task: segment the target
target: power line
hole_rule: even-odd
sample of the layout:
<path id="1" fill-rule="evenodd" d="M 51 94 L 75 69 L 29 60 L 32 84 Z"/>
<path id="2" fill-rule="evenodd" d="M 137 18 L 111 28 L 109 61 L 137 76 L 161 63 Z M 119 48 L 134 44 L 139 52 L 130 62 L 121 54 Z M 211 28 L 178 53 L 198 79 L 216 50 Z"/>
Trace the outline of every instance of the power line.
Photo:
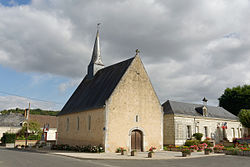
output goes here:
<path id="1" fill-rule="evenodd" d="M 0 93 L 9 95 L 13 96 L 20 97 L 32 100 L 40 101 L 49 103 L 62 104 L 64 104 L 62 102 L 50 101 L 36 98 L 25 96 L 15 94 L 11 93 L 10 93 L 3 91 L 0 90 Z"/>

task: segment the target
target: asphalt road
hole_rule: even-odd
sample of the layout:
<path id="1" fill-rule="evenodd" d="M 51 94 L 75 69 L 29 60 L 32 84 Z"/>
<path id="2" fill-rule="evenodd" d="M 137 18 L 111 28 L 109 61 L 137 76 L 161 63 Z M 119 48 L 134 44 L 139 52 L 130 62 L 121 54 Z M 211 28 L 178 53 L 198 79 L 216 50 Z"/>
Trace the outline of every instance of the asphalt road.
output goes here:
<path id="1" fill-rule="evenodd" d="M 234 156 L 221 156 L 198 158 L 183 159 L 167 160 L 83 160 L 60 156 L 48 154 L 44 154 L 31 152 L 25 152 L 12 150 L 0 149 L 0 167 L 126 167 L 124 166 L 136 167 L 140 166 L 145 167 L 250 167 L 250 157 Z"/>

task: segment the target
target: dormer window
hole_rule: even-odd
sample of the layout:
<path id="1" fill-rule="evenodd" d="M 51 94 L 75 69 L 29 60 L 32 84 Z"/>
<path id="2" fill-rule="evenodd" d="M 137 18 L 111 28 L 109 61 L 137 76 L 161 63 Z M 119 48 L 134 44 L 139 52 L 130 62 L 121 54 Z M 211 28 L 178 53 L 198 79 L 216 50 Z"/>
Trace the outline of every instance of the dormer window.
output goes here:
<path id="1" fill-rule="evenodd" d="M 207 111 L 207 107 L 205 105 L 202 109 L 203 113 L 203 116 L 206 116 L 204 117 L 208 116 Z"/>

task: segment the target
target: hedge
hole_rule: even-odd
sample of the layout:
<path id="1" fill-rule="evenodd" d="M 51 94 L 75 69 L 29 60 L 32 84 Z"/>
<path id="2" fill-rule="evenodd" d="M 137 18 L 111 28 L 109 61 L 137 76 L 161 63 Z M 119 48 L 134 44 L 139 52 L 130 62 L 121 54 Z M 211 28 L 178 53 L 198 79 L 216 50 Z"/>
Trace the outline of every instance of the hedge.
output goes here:
<path id="1" fill-rule="evenodd" d="M 197 145 L 201 142 L 198 140 L 186 140 L 185 144 L 183 145 L 188 146 Z"/>
<path id="2" fill-rule="evenodd" d="M 1 142 L 5 144 L 6 143 L 15 143 L 16 138 L 16 134 L 14 133 L 4 133 L 2 139 L 1 137 Z"/>

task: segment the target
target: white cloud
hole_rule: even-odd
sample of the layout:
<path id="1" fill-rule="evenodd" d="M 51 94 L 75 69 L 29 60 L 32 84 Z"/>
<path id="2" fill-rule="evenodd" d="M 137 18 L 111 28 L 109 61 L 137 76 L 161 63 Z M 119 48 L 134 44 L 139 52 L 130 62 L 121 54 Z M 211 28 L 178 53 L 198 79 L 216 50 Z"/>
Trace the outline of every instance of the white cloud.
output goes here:
<path id="1" fill-rule="evenodd" d="M 164 101 L 169 98 L 175 100 L 198 102 L 205 96 L 209 99 L 210 104 L 217 104 L 217 99 L 226 87 L 230 87 L 242 84 L 249 84 L 250 42 L 250 24 L 249 20 L 250 10 L 250 4 L 248 0 L 234 1 L 220 1 L 216 0 L 206 1 L 177 1 L 173 0 L 161 1 L 144 0 L 102 1 L 95 0 L 91 1 L 77 0 L 73 1 L 61 0 L 34 0 L 31 5 L 27 6 L 9 8 L 0 6 L 0 64 L 13 68 L 17 70 L 55 75 L 60 75 L 72 78 L 70 82 L 59 85 L 59 90 L 64 91 L 76 84 L 75 80 L 81 80 L 85 74 L 91 55 L 96 23 L 101 22 L 101 42 L 103 61 L 107 65 L 132 57 L 136 48 L 141 48 L 141 57 L 151 78 L 153 84 L 161 100 Z"/>
<path id="2" fill-rule="evenodd" d="M 21 97 L 13 96 L 0 96 L 0 111 L 1 111 L 5 109 L 22 108 L 22 109 L 27 108 L 29 107 L 29 103 L 31 104 L 31 108 L 34 109 L 41 108 L 39 109 L 54 110 L 59 110 L 61 109 L 59 105 L 55 103 L 51 102 L 46 102 L 33 100 Z M 14 106 L 16 107 L 13 107 Z"/>
<path id="3" fill-rule="evenodd" d="M 78 86 L 80 83 L 81 79 L 76 79 L 72 80 L 62 83 L 58 86 L 59 90 L 59 91 L 63 93 L 64 92 L 70 88 Z"/>

